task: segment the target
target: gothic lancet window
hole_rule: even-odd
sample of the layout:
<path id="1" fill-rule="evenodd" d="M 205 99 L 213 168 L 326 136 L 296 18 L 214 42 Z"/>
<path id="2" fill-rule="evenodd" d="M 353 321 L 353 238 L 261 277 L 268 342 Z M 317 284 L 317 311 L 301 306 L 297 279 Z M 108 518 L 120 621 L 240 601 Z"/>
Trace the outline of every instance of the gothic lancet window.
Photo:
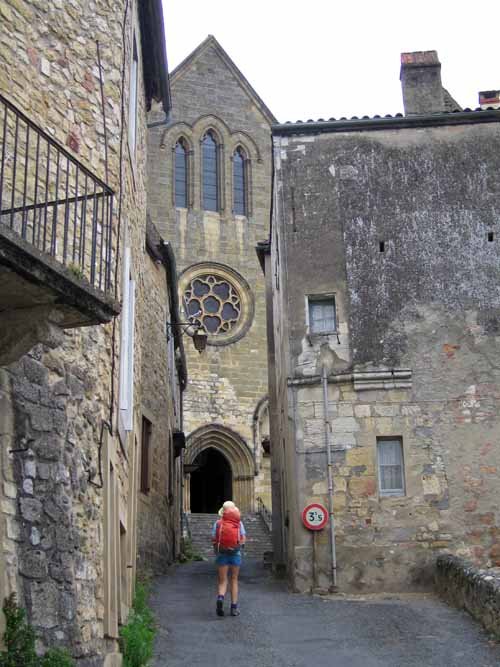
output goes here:
<path id="1" fill-rule="evenodd" d="M 183 139 L 179 139 L 175 147 L 175 201 L 175 206 L 178 208 L 188 208 L 188 199 L 187 195 L 188 191 L 188 169 L 188 154 L 186 145 Z"/>
<path id="2" fill-rule="evenodd" d="M 218 147 L 214 135 L 210 131 L 205 134 L 202 143 L 202 163 L 203 185 L 203 209 L 209 211 L 219 211 L 218 173 L 219 168 L 218 161 Z"/>
<path id="3" fill-rule="evenodd" d="M 241 147 L 236 149 L 233 155 L 233 210 L 236 215 L 247 215 L 247 186 L 246 181 L 247 177 L 246 172 L 246 160 L 245 155 Z"/>

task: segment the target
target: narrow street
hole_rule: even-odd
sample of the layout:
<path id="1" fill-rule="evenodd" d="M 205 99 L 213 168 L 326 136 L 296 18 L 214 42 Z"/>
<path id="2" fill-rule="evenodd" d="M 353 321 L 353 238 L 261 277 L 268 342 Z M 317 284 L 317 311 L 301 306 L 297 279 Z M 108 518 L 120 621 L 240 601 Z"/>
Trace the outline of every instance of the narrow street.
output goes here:
<path id="1" fill-rule="evenodd" d="M 466 613 L 452 609 L 432 596 L 407 597 L 403 599 L 349 600 L 301 596 L 288 593 L 285 584 L 273 580 L 260 563 L 247 561 L 243 566 L 241 577 L 241 616 L 218 618 L 215 614 L 215 569 L 212 562 L 197 562 L 173 567 L 167 576 L 156 579 L 152 604 L 158 619 L 159 628 L 153 667 L 192 667 L 213 665 L 219 667 L 375 667 L 497 667 L 500 663 L 500 649 Z"/>

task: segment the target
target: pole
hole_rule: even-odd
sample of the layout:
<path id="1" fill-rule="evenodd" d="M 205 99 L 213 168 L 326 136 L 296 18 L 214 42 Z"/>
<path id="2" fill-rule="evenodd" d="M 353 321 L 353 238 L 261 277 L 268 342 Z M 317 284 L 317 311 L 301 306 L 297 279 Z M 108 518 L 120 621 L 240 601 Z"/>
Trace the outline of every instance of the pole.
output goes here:
<path id="1" fill-rule="evenodd" d="M 329 418 L 328 399 L 328 384 L 327 371 L 324 364 L 322 371 L 323 398 L 324 412 L 324 422 L 325 442 L 327 458 L 328 499 L 329 522 L 330 532 L 331 564 L 331 572 L 332 588 L 336 589 L 337 585 L 337 570 L 336 549 L 335 528 L 333 510 L 333 480 L 331 448 L 331 426 Z"/>

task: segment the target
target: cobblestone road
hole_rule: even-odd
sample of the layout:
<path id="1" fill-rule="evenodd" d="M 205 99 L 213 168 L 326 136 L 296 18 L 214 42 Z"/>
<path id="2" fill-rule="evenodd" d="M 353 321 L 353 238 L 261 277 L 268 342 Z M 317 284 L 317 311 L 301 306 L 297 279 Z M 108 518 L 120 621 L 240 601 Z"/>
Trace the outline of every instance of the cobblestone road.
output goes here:
<path id="1" fill-rule="evenodd" d="M 156 580 L 153 604 L 160 627 L 157 639 L 154 667 L 469 667 L 500 667 L 500 649 L 467 614 L 450 608 L 433 597 L 410 597 L 402 599 L 341 600 L 289 594 L 283 584 L 272 580 L 259 564 L 248 562 L 243 565 L 241 579 L 241 616 L 220 618 L 215 615 L 215 573 L 213 563 L 202 562 L 176 566 L 165 576 Z"/>

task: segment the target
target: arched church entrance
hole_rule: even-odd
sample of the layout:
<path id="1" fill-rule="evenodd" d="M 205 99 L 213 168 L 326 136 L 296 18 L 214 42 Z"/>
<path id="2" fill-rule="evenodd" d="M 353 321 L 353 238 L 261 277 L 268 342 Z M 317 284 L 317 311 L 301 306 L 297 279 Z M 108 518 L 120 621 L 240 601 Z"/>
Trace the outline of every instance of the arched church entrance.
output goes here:
<path id="1" fill-rule="evenodd" d="M 184 460 L 184 467 L 186 480 L 184 505 L 187 511 L 207 513 L 215 513 L 225 500 L 232 499 L 243 512 L 254 511 L 254 480 L 256 468 L 252 452 L 244 440 L 236 433 L 221 425 L 214 424 L 197 429 L 188 437 Z"/>
<path id="2" fill-rule="evenodd" d="M 210 447 L 201 452 L 194 461 L 194 466 L 197 466 L 191 474 L 190 479 L 190 490 L 191 512 L 196 513 L 216 513 L 225 500 L 232 500 L 232 472 L 231 467 L 225 456 L 216 449 Z"/>

